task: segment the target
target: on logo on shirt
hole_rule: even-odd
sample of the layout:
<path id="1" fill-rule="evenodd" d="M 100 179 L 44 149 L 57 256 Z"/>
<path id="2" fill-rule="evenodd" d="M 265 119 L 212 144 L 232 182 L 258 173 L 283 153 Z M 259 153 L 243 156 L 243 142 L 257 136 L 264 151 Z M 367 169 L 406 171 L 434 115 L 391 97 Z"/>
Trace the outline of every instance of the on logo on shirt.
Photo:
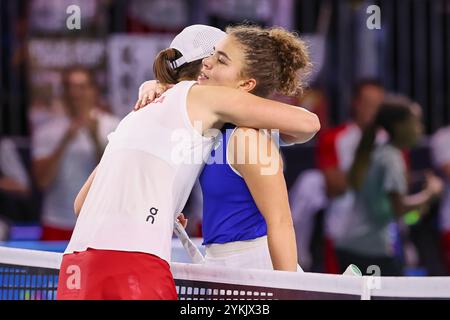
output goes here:
<path id="1" fill-rule="evenodd" d="M 155 220 L 155 218 L 159 210 L 156 208 L 152 207 L 149 212 L 150 212 L 150 215 L 147 216 L 146 221 L 146 222 L 150 222 L 148 221 L 151 220 L 151 224 L 154 224 Z"/>

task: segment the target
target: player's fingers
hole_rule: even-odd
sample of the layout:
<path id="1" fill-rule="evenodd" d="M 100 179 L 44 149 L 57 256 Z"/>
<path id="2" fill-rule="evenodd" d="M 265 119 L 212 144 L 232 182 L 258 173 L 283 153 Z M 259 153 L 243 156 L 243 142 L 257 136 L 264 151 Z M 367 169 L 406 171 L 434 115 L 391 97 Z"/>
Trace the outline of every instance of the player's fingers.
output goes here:
<path id="1" fill-rule="evenodd" d="M 142 98 L 141 98 L 137 100 L 135 104 L 133 110 L 134 108 L 134 112 L 135 111 L 139 110 L 141 104 Z"/>
<path id="2" fill-rule="evenodd" d="M 135 108 L 135 110 L 138 110 L 143 107 L 146 103 L 146 102 L 148 95 L 146 92 L 145 94 L 143 94 L 137 102 Z"/>
<path id="3" fill-rule="evenodd" d="M 147 95 L 143 105 L 140 107 L 143 107 L 154 101 L 156 97 L 156 92 L 153 90 L 151 90 Z"/>
<path id="4" fill-rule="evenodd" d="M 183 227 L 186 228 L 188 219 L 186 219 L 183 213 L 180 213 L 178 217 L 178 220 Z"/>

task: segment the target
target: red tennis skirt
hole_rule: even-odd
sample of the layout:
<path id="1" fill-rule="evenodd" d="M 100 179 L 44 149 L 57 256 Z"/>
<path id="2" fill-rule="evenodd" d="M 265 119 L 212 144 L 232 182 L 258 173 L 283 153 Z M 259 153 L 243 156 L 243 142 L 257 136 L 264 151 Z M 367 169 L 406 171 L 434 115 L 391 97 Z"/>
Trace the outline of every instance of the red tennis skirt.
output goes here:
<path id="1" fill-rule="evenodd" d="M 59 276 L 57 292 L 57 300 L 177 300 L 178 298 L 173 277 L 171 273 L 169 264 L 164 260 L 156 256 L 146 253 L 106 250 L 87 249 L 86 251 L 63 255 Z"/>
<path id="2" fill-rule="evenodd" d="M 447 231 L 442 234 L 442 246 L 444 262 L 447 270 L 447 274 L 450 275 L 450 231 Z"/>

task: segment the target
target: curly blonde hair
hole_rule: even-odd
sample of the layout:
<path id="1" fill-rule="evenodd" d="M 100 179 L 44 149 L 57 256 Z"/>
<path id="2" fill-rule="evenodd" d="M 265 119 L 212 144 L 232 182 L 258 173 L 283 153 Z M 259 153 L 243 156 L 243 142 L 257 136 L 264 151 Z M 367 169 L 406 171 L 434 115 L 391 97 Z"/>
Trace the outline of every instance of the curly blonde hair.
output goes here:
<path id="1" fill-rule="evenodd" d="M 306 84 L 304 80 L 312 67 L 306 43 L 300 39 L 297 34 L 280 27 L 264 28 L 257 26 L 240 25 L 227 28 L 226 32 L 241 44 L 244 49 L 244 68 L 241 75 L 254 78 L 257 83 L 255 89 L 251 92 L 257 95 L 265 97 L 275 92 L 285 95 L 295 95 L 301 93 Z"/>

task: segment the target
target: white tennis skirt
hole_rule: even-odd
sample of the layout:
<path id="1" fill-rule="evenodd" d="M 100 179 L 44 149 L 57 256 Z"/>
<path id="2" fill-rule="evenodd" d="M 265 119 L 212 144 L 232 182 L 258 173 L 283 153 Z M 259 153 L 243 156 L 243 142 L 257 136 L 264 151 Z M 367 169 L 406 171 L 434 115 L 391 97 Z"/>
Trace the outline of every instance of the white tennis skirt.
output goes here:
<path id="1" fill-rule="evenodd" d="M 267 236 L 263 236 L 252 240 L 230 242 L 223 244 L 211 244 L 206 246 L 205 264 L 207 265 L 222 266 L 234 268 L 262 269 L 267 270 L 273 270 L 273 267 L 269 250 Z M 303 272 L 299 265 L 297 271 Z"/>

